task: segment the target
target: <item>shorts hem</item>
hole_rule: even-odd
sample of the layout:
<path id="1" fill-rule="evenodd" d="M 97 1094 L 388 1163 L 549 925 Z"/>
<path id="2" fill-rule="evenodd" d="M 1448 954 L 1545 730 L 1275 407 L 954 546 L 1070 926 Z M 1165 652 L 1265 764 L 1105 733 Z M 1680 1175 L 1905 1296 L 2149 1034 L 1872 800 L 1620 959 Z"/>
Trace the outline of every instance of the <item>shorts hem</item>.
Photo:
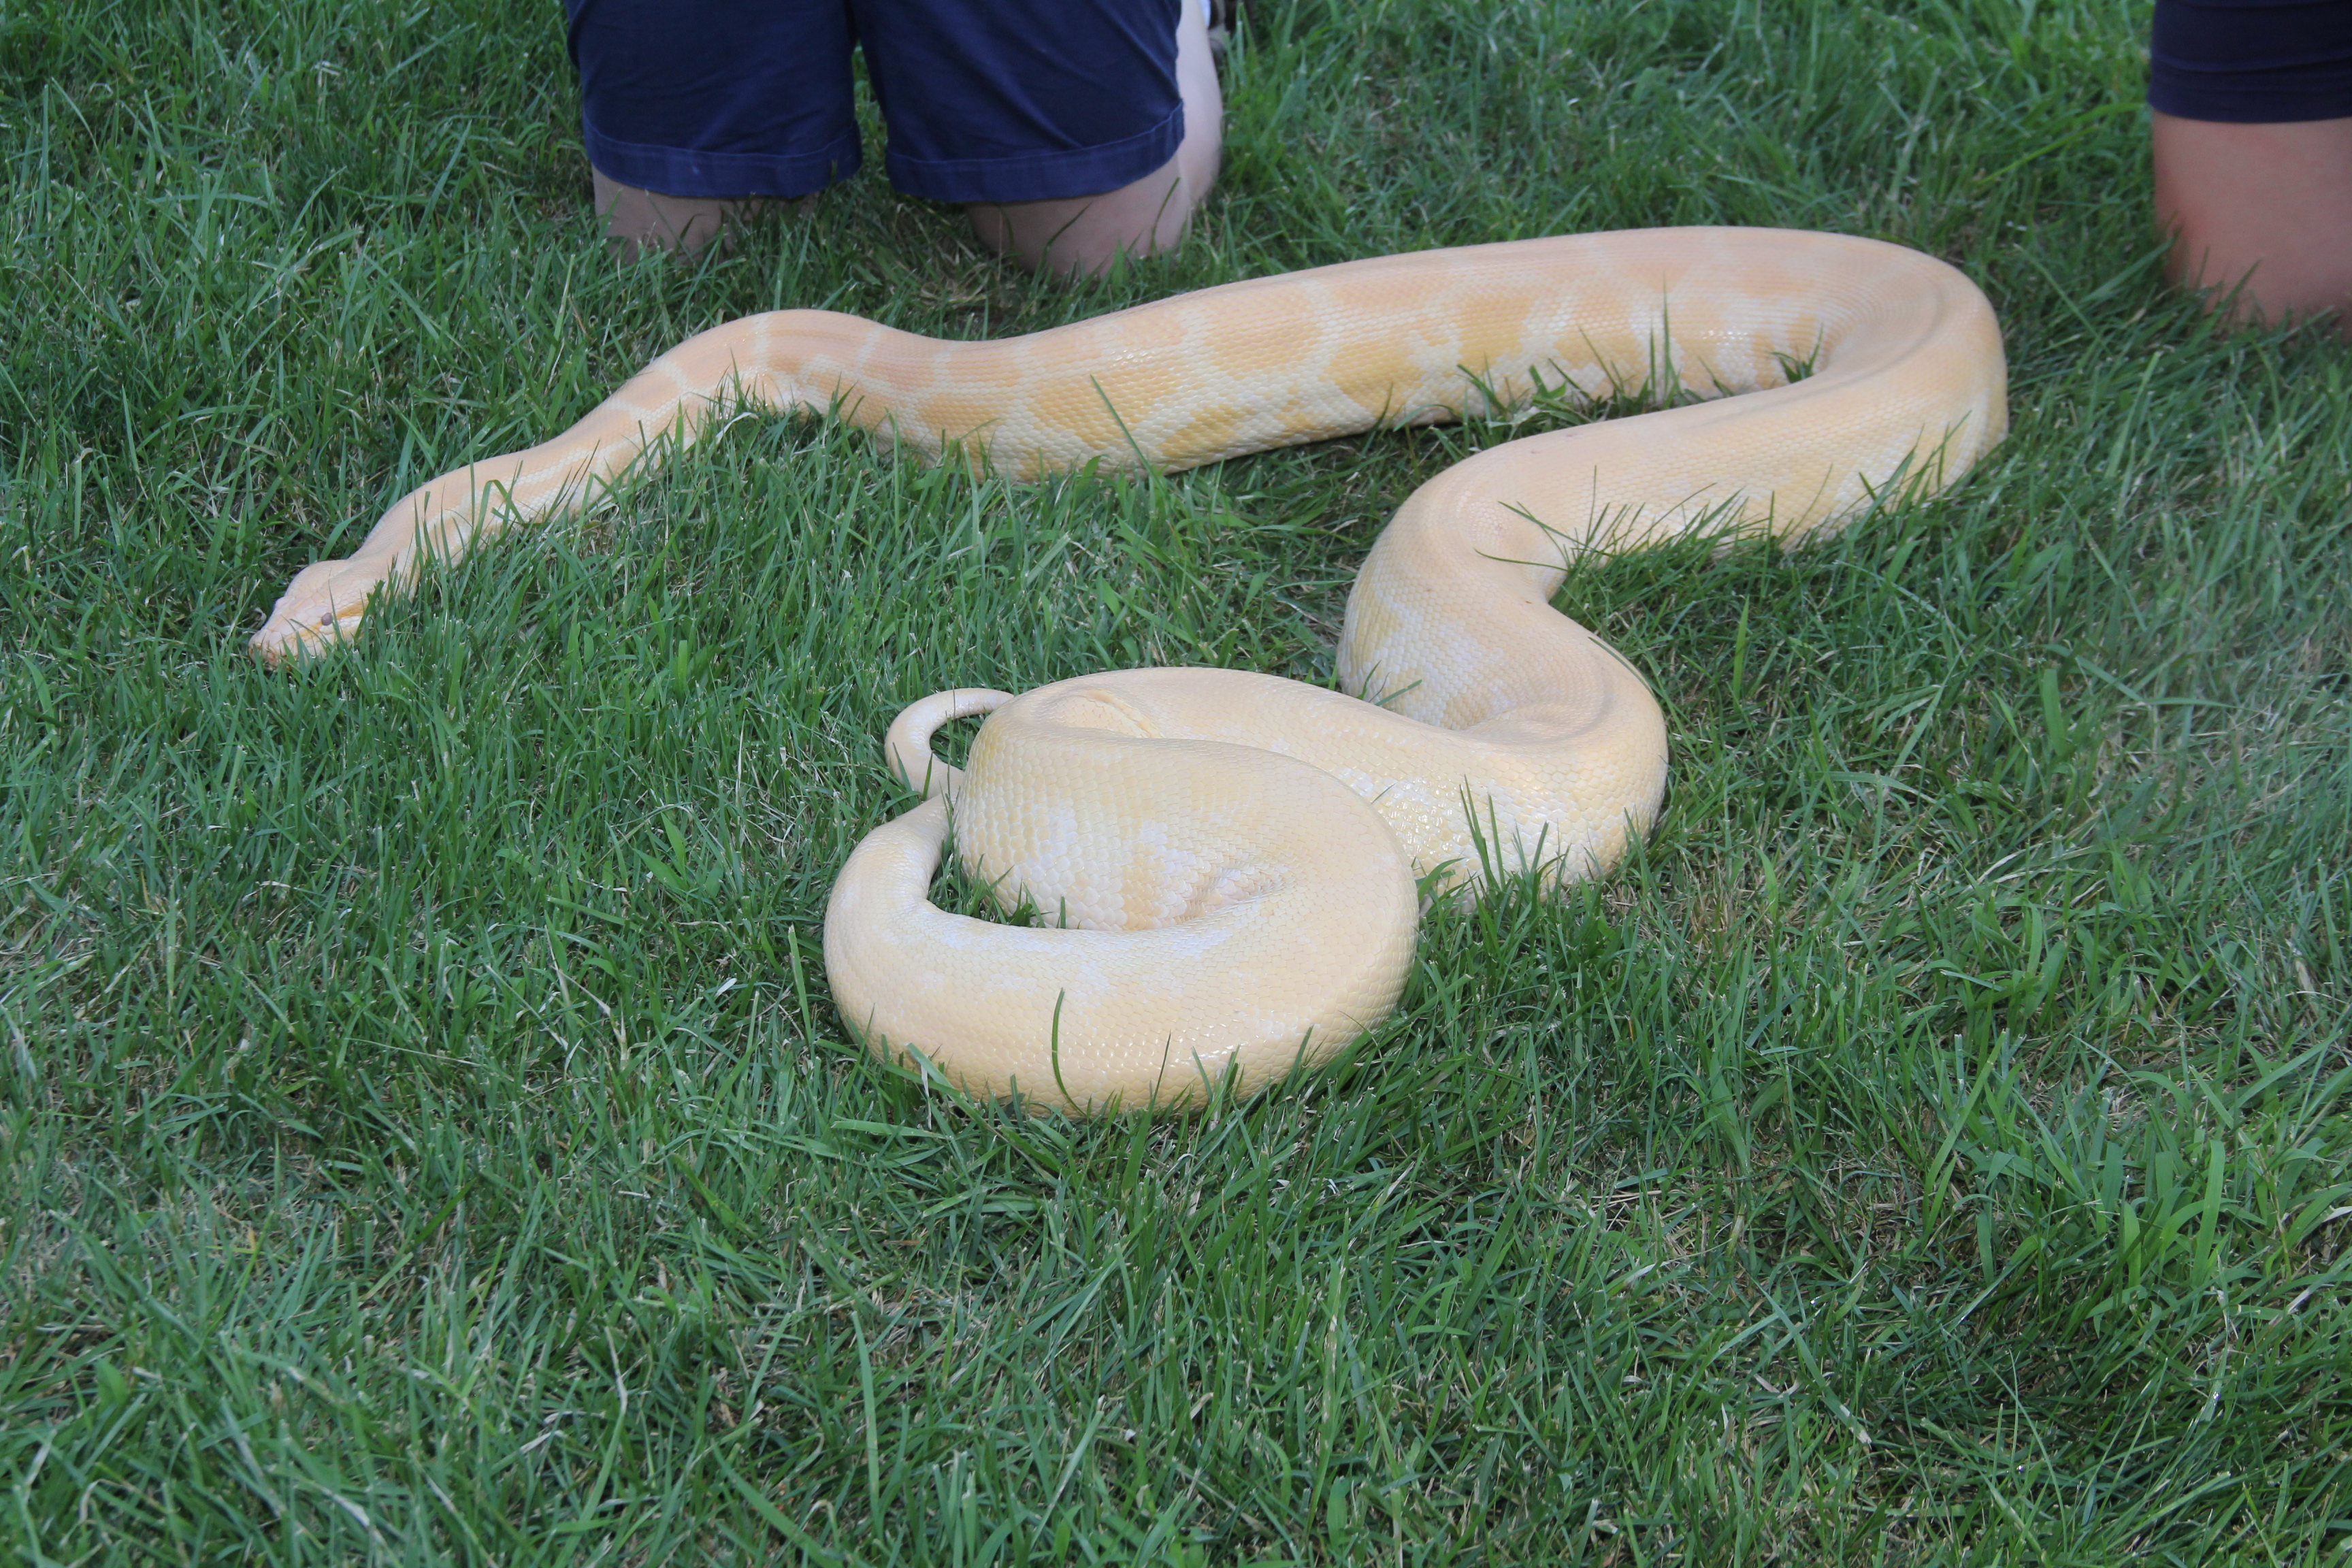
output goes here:
<path id="1" fill-rule="evenodd" d="M 1180 103 L 1160 123 L 1137 135 L 1095 147 L 986 159 L 923 160 L 886 150 L 886 166 L 893 185 L 907 195 L 950 203 L 1009 204 L 1099 195 L 1124 187 L 1164 166 L 1173 158 L 1184 136 L 1183 110 Z"/>
<path id="2" fill-rule="evenodd" d="M 2341 85 L 2283 91 L 2272 87 L 2255 90 L 2233 90 L 2165 81 L 2152 81 L 2147 97 L 2150 108 L 2173 118 L 2210 122 L 2245 124 L 2292 123 L 2352 118 L 2352 76 Z"/>
<path id="3" fill-rule="evenodd" d="M 603 135 L 583 117 L 588 159 L 593 168 L 614 181 L 666 195 L 704 199 L 759 197 L 798 198 L 853 175 L 861 167 L 862 151 L 854 127 L 815 153 L 798 154 L 736 153 L 628 142 Z"/>

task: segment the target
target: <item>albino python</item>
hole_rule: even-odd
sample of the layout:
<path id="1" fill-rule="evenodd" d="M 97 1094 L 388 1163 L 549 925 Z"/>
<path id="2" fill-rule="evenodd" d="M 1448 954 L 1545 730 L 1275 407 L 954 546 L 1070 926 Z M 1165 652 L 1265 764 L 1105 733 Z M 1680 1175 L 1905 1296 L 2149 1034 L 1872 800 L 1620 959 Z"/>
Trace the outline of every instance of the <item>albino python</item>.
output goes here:
<path id="1" fill-rule="evenodd" d="M 1086 1110 L 1192 1102 L 1220 1079 L 1251 1090 L 1339 1050 L 1391 1010 L 1412 959 L 1420 890 L 1528 871 L 1554 882 L 1598 874 L 1654 819 L 1664 790 L 1665 728 L 1642 677 L 1548 603 L 1570 561 L 1700 531 L 1796 537 L 1838 524 L 1880 499 L 1943 488 L 1999 440 L 2006 426 L 2004 353 L 1989 302 L 1958 270 L 1898 246 L 1817 234 L 1744 228 L 1603 233 L 1383 258 L 1231 284 L 1005 342 L 940 342 L 829 311 L 782 310 L 716 327 L 665 354 L 559 437 L 446 474 L 393 506 L 353 556 L 303 570 L 253 641 L 266 658 L 305 651 L 352 631 L 373 589 L 405 578 L 424 551 L 449 560 L 488 529 L 585 504 L 593 490 L 695 436 L 727 402 L 832 412 L 934 458 L 951 443 L 1018 478 L 1083 464 L 1167 469 L 1521 399 L 1538 384 L 1593 397 L 1640 388 L 1718 398 L 1507 442 L 1422 485 L 1381 534 L 1352 589 L 1336 662 L 1339 692 L 1231 670 L 1155 668 L 1083 676 L 1024 694 L 954 690 L 918 701 L 888 731 L 887 759 L 927 799 L 864 839 L 837 879 L 825 920 L 825 962 L 841 1017 L 876 1052 L 921 1054 L 969 1091 Z M 928 900 L 950 825 L 963 864 L 1009 907 L 1026 898 L 1057 924 L 1022 928 L 945 913 Z M 988 711 L 961 770 L 931 756 L 930 735 L 950 718 Z"/>

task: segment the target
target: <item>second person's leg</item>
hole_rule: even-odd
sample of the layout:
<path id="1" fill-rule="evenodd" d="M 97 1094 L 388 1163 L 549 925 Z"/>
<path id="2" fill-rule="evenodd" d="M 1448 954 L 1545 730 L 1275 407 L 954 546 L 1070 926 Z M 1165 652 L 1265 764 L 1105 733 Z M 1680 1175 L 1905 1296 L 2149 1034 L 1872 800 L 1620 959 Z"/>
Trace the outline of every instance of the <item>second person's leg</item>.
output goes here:
<path id="1" fill-rule="evenodd" d="M 2168 266 L 2176 282 L 2211 289 L 2246 318 L 2276 321 L 2336 313 L 2338 329 L 2352 337 L 2352 0 L 2158 0 L 2151 54 L 2152 148 L 2158 223 L 2175 240 Z"/>
<path id="2" fill-rule="evenodd" d="M 858 0 L 856 13 L 869 75 L 889 125 L 888 173 L 902 191 L 966 205 L 982 242 L 1046 271 L 1099 273 L 1122 253 L 1143 258 L 1172 247 L 1217 176 L 1223 108 L 1200 0 Z"/>
<path id="3" fill-rule="evenodd" d="M 807 195 L 857 169 L 859 152 L 851 86 L 850 56 L 854 37 L 844 0 L 751 5 L 736 0 L 566 0 L 568 43 L 582 80 L 584 137 L 593 174 L 595 208 L 616 248 L 631 258 L 644 247 L 695 252 L 719 236 L 727 221 L 761 207 Z"/>
<path id="4" fill-rule="evenodd" d="M 1107 193 L 1018 204 L 974 204 L 969 208 L 977 236 L 992 248 L 1012 253 L 1030 268 L 1098 274 L 1121 252 L 1142 258 L 1174 248 L 1181 241 L 1193 211 L 1216 182 L 1222 151 L 1222 95 L 1202 13 L 1188 0 L 1178 26 L 1177 71 L 1185 130 L 1176 154 L 1167 164 L 1139 180 Z"/>

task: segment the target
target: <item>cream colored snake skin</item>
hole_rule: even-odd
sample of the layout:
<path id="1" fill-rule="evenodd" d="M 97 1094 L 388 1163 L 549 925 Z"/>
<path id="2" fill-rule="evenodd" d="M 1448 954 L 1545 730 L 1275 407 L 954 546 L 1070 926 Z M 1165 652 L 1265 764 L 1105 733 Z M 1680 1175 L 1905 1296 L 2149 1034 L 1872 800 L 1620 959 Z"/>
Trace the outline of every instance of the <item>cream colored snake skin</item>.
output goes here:
<path id="1" fill-rule="evenodd" d="M 837 879 L 825 921 L 826 965 L 842 1019 L 877 1053 L 919 1052 L 969 1091 L 1083 1110 L 1190 1103 L 1227 1075 L 1245 1092 L 1336 1053 L 1392 1009 L 1412 960 L 1419 890 L 1530 870 L 1556 881 L 1597 875 L 1650 825 L 1663 799 L 1666 748 L 1663 715 L 1638 673 L 1548 603 L 1571 561 L 1703 531 L 1806 535 L 1887 497 L 1949 484 L 2006 428 L 2004 353 L 1989 302 L 1958 270 L 1897 246 L 1808 232 L 1699 228 L 1596 234 L 1390 257 L 1226 285 L 1002 342 L 940 342 L 828 311 L 783 310 L 716 327 L 664 355 L 554 441 L 446 474 L 394 505 L 352 558 L 306 568 L 254 640 L 273 659 L 348 633 L 374 588 L 403 578 L 424 548 L 451 559 L 488 529 L 580 506 L 595 489 L 695 435 L 727 401 L 835 413 L 933 456 L 953 441 L 1019 478 L 1087 463 L 1167 469 L 1521 399 L 1539 382 L 1590 396 L 1673 386 L 1710 400 L 1507 442 L 1452 467 L 1414 491 L 1377 542 L 1350 595 L 1336 664 L 1340 692 L 1233 670 L 1160 668 L 1084 676 L 1024 694 L 951 690 L 917 702 L 889 730 L 888 761 L 929 798 L 861 843 Z M 1017 928 L 946 913 L 928 900 L 951 820 L 961 862 L 1008 904 L 1033 901 L 1050 925 Z M 953 717 L 987 711 L 962 771 L 932 758 L 931 732 Z"/>

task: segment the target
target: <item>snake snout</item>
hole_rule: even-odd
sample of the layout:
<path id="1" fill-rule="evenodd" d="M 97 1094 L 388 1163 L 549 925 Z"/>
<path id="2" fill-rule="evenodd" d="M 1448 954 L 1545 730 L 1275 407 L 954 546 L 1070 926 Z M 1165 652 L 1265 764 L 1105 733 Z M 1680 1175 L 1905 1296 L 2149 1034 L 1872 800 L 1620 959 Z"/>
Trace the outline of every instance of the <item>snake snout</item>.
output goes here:
<path id="1" fill-rule="evenodd" d="M 331 645 L 350 636 L 356 629 L 361 612 L 356 605 L 346 611 L 326 609 L 312 613 L 275 609 L 260 629 L 248 640 L 249 650 L 269 666 L 276 667 L 322 652 Z"/>
<path id="2" fill-rule="evenodd" d="M 356 633 L 369 597 L 367 587 L 338 584 L 338 569 L 348 564 L 341 562 L 315 563 L 298 574 L 273 606 L 262 627 L 248 640 L 249 650 L 273 668 L 314 655 Z"/>

